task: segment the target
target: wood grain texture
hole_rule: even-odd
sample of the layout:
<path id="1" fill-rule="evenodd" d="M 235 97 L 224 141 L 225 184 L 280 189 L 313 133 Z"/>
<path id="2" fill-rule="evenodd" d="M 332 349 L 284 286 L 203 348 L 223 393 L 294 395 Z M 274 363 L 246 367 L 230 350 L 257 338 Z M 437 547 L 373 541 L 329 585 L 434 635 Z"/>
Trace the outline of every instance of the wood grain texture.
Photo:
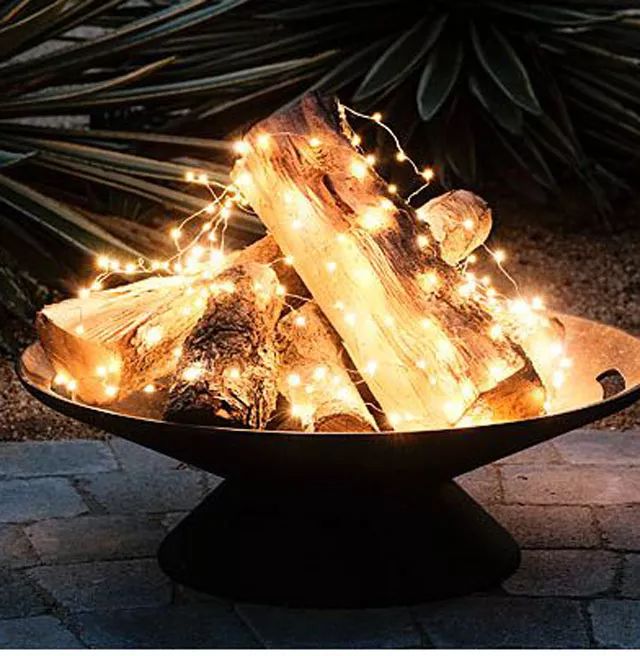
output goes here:
<path id="1" fill-rule="evenodd" d="M 246 264 L 232 267 L 219 280 L 221 291 L 210 296 L 205 312 L 185 341 L 168 399 L 164 418 L 174 421 L 197 424 L 228 424 L 263 429 L 275 408 L 277 397 L 278 355 L 275 345 L 275 326 L 282 310 L 282 298 L 276 294 L 278 278 L 268 265 Z"/>
<path id="2" fill-rule="evenodd" d="M 285 397 L 297 418 L 301 429 L 318 432 L 369 432 L 377 430 L 375 422 L 350 377 L 344 355 L 341 339 L 315 304 L 307 303 L 297 311 L 288 313 L 280 322 L 278 328 L 278 345 L 281 355 L 281 363 L 278 381 L 279 392 Z"/>

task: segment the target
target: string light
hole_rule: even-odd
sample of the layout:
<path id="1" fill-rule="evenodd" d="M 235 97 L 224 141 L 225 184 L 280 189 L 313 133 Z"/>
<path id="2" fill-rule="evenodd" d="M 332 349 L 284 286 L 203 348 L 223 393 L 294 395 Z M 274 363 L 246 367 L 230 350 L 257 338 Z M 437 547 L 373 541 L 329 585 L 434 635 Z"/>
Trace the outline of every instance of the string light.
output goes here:
<path id="1" fill-rule="evenodd" d="M 81 299 L 89 298 L 91 291 L 99 291 L 107 277 L 114 273 L 136 274 L 155 272 L 193 275 L 198 279 L 212 280 L 225 264 L 224 233 L 235 204 L 243 210 L 246 204 L 244 190 L 249 190 L 254 181 L 249 171 L 244 171 L 218 193 L 211 190 L 207 173 L 188 170 L 184 172 L 184 181 L 208 186 L 213 199 L 169 231 L 177 253 L 166 261 L 121 263 L 102 254 L 96 260 L 97 267 L 102 273 L 91 283 L 77 292 Z M 479 260 L 472 252 L 458 268 L 466 280 L 454 289 L 465 302 L 478 302 L 494 321 L 485 329 L 490 340 L 501 340 L 513 330 L 534 332 L 546 319 L 541 313 L 545 307 L 541 297 L 534 296 L 528 304 L 523 298 L 506 299 L 490 286 L 490 277 L 484 276 L 479 280 L 465 268 Z M 388 133 L 394 141 L 396 161 L 408 163 L 422 184 L 406 198 L 407 204 L 435 178 L 434 169 L 428 166 L 420 169 L 404 150 L 393 131 L 382 122 L 382 113 L 376 112 L 368 116 L 340 104 L 340 110 L 371 121 Z M 358 224 L 368 232 L 388 227 L 396 207 L 389 198 L 379 197 L 378 206 L 368 208 L 361 213 Z M 467 404 L 477 393 L 471 381 L 463 378 L 460 382 L 460 399 L 450 399 L 443 410 L 449 421 L 467 425 L 480 421 L 479 417 L 461 419 Z M 564 382 L 572 361 L 564 354 L 564 344 L 551 342 L 546 349 L 555 370 L 552 375 L 552 387 L 557 390 Z M 306 200 L 294 189 L 283 192 L 284 203 L 292 209 L 292 227 L 302 229 L 308 210 Z M 198 293 L 192 305 L 184 308 L 186 314 L 205 308 L 208 294 L 233 293 L 235 288 L 232 282 L 216 280 Z M 354 155 L 348 166 L 351 176 L 364 181 L 377 157 L 370 153 Z M 444 282 L 435 269 L 417 273 L 417 281 L 426 293 L 434 293 Z M 453 362 L 457 350 L 448 339 L 436 339 L 435 354 L 444 361 Z M 163 340 L 161 327 L 152 326 L 143 333 L 143 341 L 150 349 Z M 354 327 L 358 324 L 356 313 L 347 309 L 342 301 L 337 300 L 333 306 L 341 312 L 345 325 Z M 193 382 L 205 373 L 203 365 L 196 362 L 182 371 L 182 379 Z M 309 421 L 315 411 L 312 404 L 292 404 L 292 414 Z M 107 383 L 109 375 L 118 371 L 120 364 L 116 362 L 96 367 L 96 376 Z M 410 412 L 388 413 L 389 422 L 396 427 L 416 419 Z M 498 381 L 506 374 L 506 364 L 494 361 L 488 368 L 488 374 Z M 258 133 L 254 139 L 255 147 L 266 150 L 277 135 Z M 501 272 L 516 285 L 501 265 L 507 258 L 503 249 L 490 252 Z M 248 141 L 238 140 L 232 146 L 238 156 L 248 155 L 252 148 Z M 351 274 L 365 285 L 371 280 L 371 271 L 355 267 Z M 323 364 L 313 370 L 312 378 L 316 383 L 327 380 L 328 370 Z M 337 376 L 332 381 L 337 398 L 349 394 L 349 390 Z M 78 383 L 63 373 L 56 373 L 54 383 L 75 387 Z M 475 218 L 467 216 L 458 218 L 462 227 L 471 233 L 476 226 Z M 417 248 L 427 249 L 432 241 L 427 234 L 416 234 Z M 363 372 L 371 376 L 379 372 L 379 363 L 369 359 Z M 313 135 L 307 139 L 311 148 L 318 148 L 323 144 L 319 136 Z M 202 214 L 208 216 L 198 230 L 188 224 Z M 416 219 L 426 222 L 429 216 L 424 206 L 416 210 Z M 292 373 L 287 380 L 293 387 L 301 384 L 300 374 Z M 338 263 L 330 259 L 325 262 L 327 273 L 335 273 Z M 361 145 L 361 136 L 354 131 L 349 139 L 355 148 Z M 306 325 L 306 317 L 298 313 L 293 321 L 298 328 Z M 394 317 L 390 313 L 380 319 L 389 328 L 394 327 Z M 105 385 L 106 396 L 117 396 L 118 388 L 113 385 Z M 414 362 L 417 369 L 427 370 L 427 359 L 420 358 Z M 424 329 L 433 330 L 437 327 L 426 317 L 421 323 Z M 350 243 L 347 234 L 339 233 L 336 238 L 338 244 Z M 233 367 L 226 372 L 230 378 L 240 377 L 240 369 Z M 275 292 L 280 297 L 287 296 L 286 288 L 278 283 Z M 391 183 L 386 188 L 390 195 L 398 194 L 398 185 Z M 281 258 L 285 265 L 292 266 L 295 259 L 289 255 Z M 182 348 L 178 346 L 171 351 L 176 360 L 182 356 Z M 314 385 L 308 382 L 303 388 L 306 394 L 314 393 Z M 152 382 L 142 388 L 146 394 L 156 390 Z M 195 296 L 195 289 L 190 282 L 184 294 Z M 429 384 L 438 385 L 438 378 L 430 373 Z M 81 323 L 74 328 L 79 336 L 85 332 Z M 551 408 L 549 398 L 544 398 L 545 409 Z M 256 289 L 256 293 L 263 294 L 266 290 Z M 221 247 L 210 248 L 217 241 Z"/>
<path id="2" fill-rule="evenodd" d="M 358 159 L 352 160 L 350 169 L 353 176 L 360 180 L 364 179 L 367 173 L 367 167 L 362 161 Z"/>
<path id="3" fill-rule="evenodd" d="M 200 378 L 203 374 L 203 369 L 202 365 L 197 364 L 188 367 L 184 369 L 182 376 L 185 381 L 190 382 L 194 382 Z"/>

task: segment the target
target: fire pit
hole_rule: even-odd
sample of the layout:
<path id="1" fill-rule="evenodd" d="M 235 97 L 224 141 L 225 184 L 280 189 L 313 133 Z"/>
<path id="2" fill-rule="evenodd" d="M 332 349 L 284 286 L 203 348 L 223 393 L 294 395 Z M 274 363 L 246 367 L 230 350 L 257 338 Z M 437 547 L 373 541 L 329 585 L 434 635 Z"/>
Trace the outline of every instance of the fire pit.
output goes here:
<path id="1" fill-rule="evenodd" d="M 378 114 L 368 116 L 313 94 L 255 126 L 235 146 L 237 156 L 229 185 L 214 190 L 203 172 L 186 171 L 185 180 L 207 187 L 213 200 L 170 230 L 177 252 L 170 260 L 125 262 L 103 254 L 97 261 L 101 273 L 73 299 L 45 307 L 35 320 L 40 340 L 23 355 L 19 375 L 35 396 L 60 411 L 224 477 L 227 481 L 169 535 L 160 551 L 160 563 L 171 576 L 194 587 L 244 600 L 307 605 L 363 606 L 415 602 L 485 588 L 501 580 L 518 566 L 518 548 L 509 535 L 451 480 L 458 475 L 618 410 L 640 394 L 639 341 L 617 330 L 547 310 L 541 297 L 527 298 L 504 268 L 505 252 L 485 245 L 493 223 L 488 203 L 468 190 L 454 190 L 414 207 L 435 174 L 429 166 L 419 170 Z M 419 180 L 417 188 L 404 196 L 377 173 L 375 154 L 364 152 L 348 118 L 368 121 L 370 128 L 385 130 L 396 148 L 395 159 Z M 255 211 L 270 234 L 243 249 L 227 251 L 224 240 L 233 212 Z M 105 289 L 114 277 L 144 279 Z M 510 292 L 491 282 L 495 273 Z"/>
<path id="2" fill-rule="evenodd" d="M 325 433 L 322 438 L 303 432 L 263 431 L 187 425 L 132 416 L 75 402 L 50 390 L 53 373 L 35 344 L 21 358 L 17 373 L 28 390 L 51 408 L 227 479 L 168 536 L 159 551 L 160 565 L 169 576 L 192 587 L 239 600 L 307 606 L 377 606 L 416 602 L 462 594 L 496 585 L 514 571 L 519 563 L 519 548 L 508 533 L 452 481 L 454 477 L 618 411 L 640 398 L 640 340 L 621 331 L 598 323 L 563 315 L 568 345 L 575 358 L 574 384 L 564 389 L 559 402 L 563 410 L 527 420 L 446 430 L 353 434 Z M 606 397 L 600 378 L 613 373 L 623 376 L 624 389 Z"/>

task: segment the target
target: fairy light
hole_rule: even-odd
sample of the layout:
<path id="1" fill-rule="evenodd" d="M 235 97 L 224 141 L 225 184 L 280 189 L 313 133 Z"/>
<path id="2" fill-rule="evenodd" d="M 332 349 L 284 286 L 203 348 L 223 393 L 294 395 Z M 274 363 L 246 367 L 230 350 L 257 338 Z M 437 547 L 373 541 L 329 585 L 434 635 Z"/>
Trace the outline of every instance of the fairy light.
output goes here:
<path id="1" fill-rule="evenodd" d="M 151 394 L 155 392 L 156 390 L 156 388 L 154 384 L 148 384 L 144 386 L 143 391 L 147 394 Z"/>
<path id="2" fill-rule="evenodd" d="M 366 161 L 368 165 L 372 166 L 376 163 L 376 159 L 375 155 L 371 154 L 367 154 L 365 158 Z"/>
<path id="3" fill-rule="evenodd" d="M 417 246 L 421 249 L 422 249 L 426 248 L 429 244 L 429 238 L 425 235 L 421 234 L 417 236 L 416 240 Z"/>
<path id="4" fill-rule="evenodd" d="M 431 271 L 424 272 L 418 275 L 418 281 L 423 290 L 429 293 L 431 293 L 435 291 L 439 285 L 440 281 L 440 278 L 437 272 L 433 270 L 429 270 Z"/>
<path id="5" fill-rule="evenodd" d="M 75 327 L 75 333 L 80 336 L 84 334 L 85 333 L 85 329 L 83 324 L 80 324 Z"/>
<path id="6" fill-rule="evenodd" d="M 421 172 L 421 174 L 425 181 L 429 182 L 432 181 L 435 175 L 434 170 L 429 167 L 425 167 Z"/>
<path id="7" fill-rule="evenodd" d="M 362 161 L 358 159 L 354 159 L 351 163 L 350 168 L 352 175 L 359 180 L 363 180 L 367 173 L 367 169 L 366 165 Z"/>
<path id="8" fill-rule="evenodd" d="M 372 120 L 378 123 L 382 121 L 382 114 L 379 112 L 374 112 L 371 116 Z"/>
<path id="9" fill-rule="evenodd" d="M 116 397 L 118 393 L 118 387 L 114 385 L 109 385 L 105 386 L 104 391 L 107 397 L 112 398 Z"/>
<path id="10" fill-rule="evenodd" d="M 506 254 L 504 250 L 502 249 L 498 249 L 493 252 L 493 256 L 496 263 L 501 264 L 505 262 L 506 260 Z"/>
<path id="11" fill-rule="evenodd" d="M 292 373 L 287 376 L 287 382 L 290 387 L 298 387 L 301 383 L 301 378 L 299 374 L 295 373 Z"/>
<path id="12" fill-rule="evenodd" d="M 96 368 L 96 375 L 100 378 L 106 378 L 108 372 L 107 371 L 107 367 L 103 365 L 101 365 Z"/>
<path id="13" fill-rule="evenodd" d="M 376 231 L 388 225 L 389 221 L 385 212 L 379 208 L 369 208 L 363 215 L 360 222 L 363 228 L 369 231 Z"/>
<path id="14" fill-rule="evenodd" d="M 194 182 L 195 178 L 195 173 L 192 171 L 186 171 L 184 177 L 186 182 L 190 183 Z"/>
<path id="15" fill-rule="evenodd" d="M 162 340 L 163 334 L 163 329 L 159 326 L 153 326 L 148 329 L 145 334 L 144 339 L 146 346 L 154 346 L 158 344 Z"/>
<path id="16" fill-rule="evenodd" d="M 397 185 L 392 183 L 388 185 L 387 189 L 390 194 L 394 194 L 397 193 L 398 189 Z"/>
<path id="17" fill-rule="evenodd" d="M 68 380 L 68 376 L 65 374 L 61 372 L 60 372 L 55 375 L 53 382 L 55 385 L 62 386 L 66 384 Z"/>
<path id="18" fill-rule="evenodd" d="M 256 138 L 256 142 L 258 147 L 264 150 L 269 147 L 271 136 L 265 133 L 260 133 Z"/>
<path id="19" fill-rule="evenodd" d="M 312 137 L 309 139 L 309 143 L 312 148 L 317 148 L 322 144 L 321 140 L 317 137 Z"/>
<path id="20" fill-rule="evenodd" d="M 185 381 L 190 382 L 194 382 L 198 380 L 203 374 L 203 368 L 201 364 L 197 364 L 186 367 L 182 374 L 182 377 Z"/>
<path id="21" fill-rule="evenodd" d="M 337 270 L 337 263 L 334 261 L 329 261 L 325 263 L 325 267 L 328 273 L 332 274 L 333 273 Z"/>
<path id="22" fill-rule="evenodd" d="M 323 366 L 319 366 L 314 369 L 313 374 L 313 379 L 317 381 L 321 381 L 325 379 L 327 374 L 327 367 Z"/>

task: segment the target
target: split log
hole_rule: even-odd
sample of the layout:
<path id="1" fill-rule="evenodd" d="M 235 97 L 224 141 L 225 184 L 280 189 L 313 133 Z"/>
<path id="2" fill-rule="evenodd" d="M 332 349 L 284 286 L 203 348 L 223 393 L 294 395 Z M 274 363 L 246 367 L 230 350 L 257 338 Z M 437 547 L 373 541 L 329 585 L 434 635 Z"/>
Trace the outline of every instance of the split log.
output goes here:
<path id="1" fill-rule="evenodd" d="M 492 226 L 491 210 L 486 202 L 478 196 L 466 190 L 454 190 L 432 199 L 416 211 L 416 216 L 428 224 L 434 238 L 440 243 L 440 254 L 443 260 L 449 264 L 454 265 L 465 258 L 486 241 Z"/>
<path id="2" fill-rule="evenodd" d="M 196 424 L 225 424 L 264 428 L 276 405 L 278 357 L 275 345 L 275 327 L 283 306 L 282 297 L 277 294 L 278 278 L 268 265 L 249 264 L 234 266 L 217 279 L 221 291 L 211 294 L 205 312 L 185 341 L 165 411 L 165 419 Z"/>
<path id="3" fill-rule="evenodd" d="M 319 432 L 370 432 L 378 429 L 347 370 L 340 338 L 315 304 L 307 303 L 295 312 L 291 312 L 280 321 L 278 328 L 278 345 L 281 355 L 281 363 L 278 382 L 279 391 L 289 402 L 291 414 L 298 422 L 303 430 Z"/>
<path id="4" fill-rule="evenodd" d="M 172 276 L 156 276 L 108 290 L 92 292 L 88 298 L 77 298 L 46 306 L 37 316 L 36 326 L 40 340 L 57 373 L 76 384 L 75 397 L 91 404 L 111 403 L 174 371 L 182 344 L 203 314 L 209 287 L 214 282 L 209 275 L 176 275 Z M 268 236 L 241 251 L 228 255 L 225 266 L 253 263 L 272 264 L 287 292 L 297 297 L 305 297 L 309 294 L 292 267 L 288 266 L 273 238 Z"/>
<path id="5" fill-rule="evenodd" d="M 328 104 L 314 96 L 307 96 L 297 105 L 276 114 L 256 125 L 245 137 L 249 152 L 236 162 L 231 176 L 285 253 L 294 257 L 297 272 L 343 341 L 350 356 L 395 428 L 407 429 L 455 425 L 483 393 L 494 390 L 514 408 L 506 414 L 522 417 L 541 413 L 540 394 L 532 394 L 529 384 L 521 388 L 521 373 L 531 365 L 523 349 L 510 338 L 495 340 L 489 334 L 494 320 L 488 310 L 466 292 L 464 275 L 445 261 L 428 221 L 421 225 L 411 207 L 388 194 L 387 185 L 368 164 L 366 158 L 351 145 L 352 132 L 334 103 Z M 542 390 L 539 379 L 533 385 Z"/>

